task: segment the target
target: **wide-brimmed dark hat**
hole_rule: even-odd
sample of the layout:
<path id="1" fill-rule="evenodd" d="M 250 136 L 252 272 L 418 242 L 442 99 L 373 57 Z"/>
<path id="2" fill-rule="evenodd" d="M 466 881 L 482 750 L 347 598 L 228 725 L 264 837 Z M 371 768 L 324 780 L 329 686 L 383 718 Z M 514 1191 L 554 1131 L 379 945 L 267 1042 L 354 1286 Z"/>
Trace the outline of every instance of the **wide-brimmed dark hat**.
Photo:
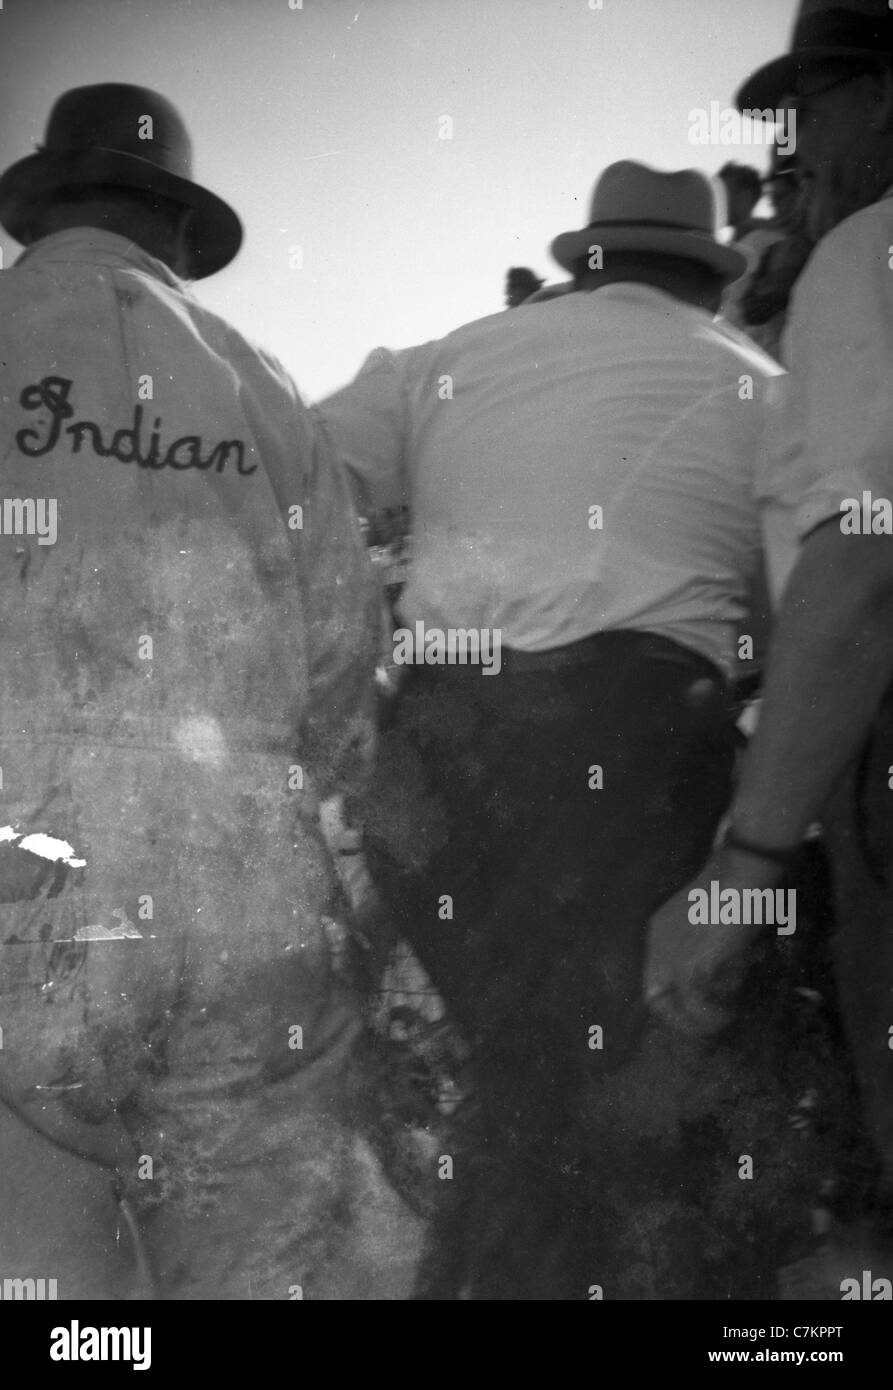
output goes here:
<path id="1" fill-rule="evenodd" d="M 26 246 L 41 235 L 39 209 L 65 190 L 110 186 L 153 193 L 192 210 L 187 232 L 190 254 L 189 279 L 205 278 L 220 270 L 236 256 L 242 241 L 242 225 L 237 215 L 224 201 L 192 180 L 192 144 L 180 114 L 166 98 L 148 89 L 127 84 L 102 84 L 71 89 L 57 100 L 49 116 L 44 144 L 34 153 L 11 165 L 0 178 L 0 223 L 17 240 Z"/>
<path id="2" fill-rule="evenodd" d="M 812 68 L 843 60 L 867 63 L 893 55 L 893 16 L 887 0 L 850 0 L 849 4 L 836 0 L 803 0 L 796 21 L 788 53 L 763 66 L 750 76 L 737 93 L 735 100 L 738 110 L 778 110 L 781 99 L 788 94 L 796 94 L 802 74 Z"/>
<path id="3" fill-rule="evenodd" d="M 590 246 L 597 243 L 604 251 L 650 252 L 683 258 L 703 264 L 729 282 L 741 276 L 747 268 L 747 258 L 738 251 L 719 242 L 716 236 L 717 211 L 714 191 L 706 175 L 693 169 L 665 173 L 634 161 L 620 161 L 606 168 L 594 187 L 590 208 L 590 221 L 586 227 L 560 234 L 551 244 L 551 254 L 564 269 L 572 271 L 576 262 L 588 254 Z"/>

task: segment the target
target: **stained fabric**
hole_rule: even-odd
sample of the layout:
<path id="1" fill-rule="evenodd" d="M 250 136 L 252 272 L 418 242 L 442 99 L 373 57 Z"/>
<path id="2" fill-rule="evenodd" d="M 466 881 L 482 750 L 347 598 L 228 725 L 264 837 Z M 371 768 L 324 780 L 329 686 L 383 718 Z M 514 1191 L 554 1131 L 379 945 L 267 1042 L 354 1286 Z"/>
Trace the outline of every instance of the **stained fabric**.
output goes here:
<path id="1" fill-rule="evenodd" d="M 46 237 L 0 278 L 0 451 L 5 499 L 20 499 L 22 525 L 1 502 L 2 656 L 0 663 L 0 823 L 9 827 L 0 862 L 0 1095 L 17 1114 L 64 1145 L 105 1163 L 135 1219 L 160 1297 L 184 1298 L 391 1297 L 399 1285 L 389 1261 L 412 1258 L 413 1228 L 383 1187 L 354 1124 L 356 1051 L 361 1027 L 359 1002 L 332 968 L 326 921 L 340 906 L 332 864 L 317 825 L 317 796 L 347 777 L 363 735 L 379 610 L 356 520 L 326 442 L 283 371 L 200 305 L 164 266 L 118 236 L 82 229 Z M 70 852 L 50 861 L 22 847 L 36 833 L 64 842 Z"/>

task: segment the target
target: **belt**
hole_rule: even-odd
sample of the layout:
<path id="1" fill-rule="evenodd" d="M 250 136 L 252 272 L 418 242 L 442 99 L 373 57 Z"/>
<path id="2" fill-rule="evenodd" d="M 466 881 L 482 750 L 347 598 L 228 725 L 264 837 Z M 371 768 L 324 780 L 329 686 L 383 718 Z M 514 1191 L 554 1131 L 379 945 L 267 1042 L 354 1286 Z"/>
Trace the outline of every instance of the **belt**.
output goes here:
<path id="1" fill-rule="evenodd" d="M 570 644 L 543 651 L 529 652 L 501 646 L 502 672 L 508 674 L 522 674 L 577 667 L 614 660 L 634 660 L 669 665 L 690 674 L 695 678 L 707 678 L 719 682 L 724 690 L 727 685 L 726 677 L 719 668 L 707 658 L 658 634 L 628 630 L 614 630 L 596 633 Z"/>

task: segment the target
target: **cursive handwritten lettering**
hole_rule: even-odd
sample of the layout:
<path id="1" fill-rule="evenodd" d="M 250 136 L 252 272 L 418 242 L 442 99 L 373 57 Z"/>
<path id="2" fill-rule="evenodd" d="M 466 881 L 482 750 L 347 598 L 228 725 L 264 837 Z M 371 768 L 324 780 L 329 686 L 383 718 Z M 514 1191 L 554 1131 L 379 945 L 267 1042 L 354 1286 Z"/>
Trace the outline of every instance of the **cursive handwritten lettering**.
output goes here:
<path id="1" fill-rule="evenodd" d="M 63 422 L 72 418 L 76 411 L 69 399 L 74 381 L 63 377 L 49 376 L 24 388 L 20 396 L 20 404 L 28 411 L 47 410 L 49 420 L 40 426 L 32 425 L 18 431 L 15 437 L 19 450 L 30 458 L 44 457 L 58 447 L 63 434 L 69 436 L 72 454 L 80 454 L 86 445 L 98 458 L 112 458 L 124 464 L 135 463 L 140 467 L 159 470 L 168 467 L 182 472 L 189 469 L 210 470 L 222 473 L 231 458 L 239 475 L 247 477 L 256 471 L 258 464 L 245 465 L 245 443 L 238 439 L 220 441 L 204 456 L 202 438 L 197 435 L 181 436 L 166 447 L 162 443 L 162 420 L 157 416 L 145 444 L 142 405 L 135 405 L 132 426 L 116 429 L 106 445 L 100 424 L 87 420 L 79 420 L 63 428 Z"/>

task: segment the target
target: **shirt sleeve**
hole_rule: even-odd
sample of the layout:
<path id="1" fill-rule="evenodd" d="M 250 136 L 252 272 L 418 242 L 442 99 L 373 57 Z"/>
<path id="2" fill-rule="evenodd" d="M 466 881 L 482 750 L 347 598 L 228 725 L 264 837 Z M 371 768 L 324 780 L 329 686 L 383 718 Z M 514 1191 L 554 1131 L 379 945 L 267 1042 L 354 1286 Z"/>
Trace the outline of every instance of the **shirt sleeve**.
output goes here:
<path id="1" fill-rule="evenodd" d="M 310 464 L 305 481 L 304 525 L 297 545 L 306 605 L 310 684 L 310 700 L 304 732 L 310 761 L 322 792 L 353 783 L 361 771 L 356 762 L 369 735 L 374 668 L 382 625 L 381 597 L 352 502 L 347 477 L 337 459 L 324 423 L 308 414 Z"/>
<path id="2" fill-rule="evenodd" d="M 300 747 L 319 791 L 324 795 L 355 780 L 358 749 L 368 741 L 374 668 L 381 629 L 381 596 L 366 549 L 344 469 L 337 460 L 324 423 L 304 405 L 293 381 L 273 359 L 264 357 L 265 372 L 242 382 L 242 401 L 293 548 L 302 611 L 309 690 L 299 732 Z"/>
<path id="3" fill-rule="evenodd" d="M 313 411 L 323 422 L 339 459 L 349 472 L 361 510 L 366 513 L 409 505 L 406 454 L 408 421 L 407 400 L 400 367 L 404 354 L 380 348 L 370 354 L 354 381 L 315 406 Z"/>
<path id="4" fill-rule="evenodd" d="M 893 491 L 893 394 L 890 377 L 893 360 L 893 271 L 890 267 L 891 222 L 874 208 L 843 223 L 818 246 L 795 293 L 788 343 L 795 390 L 794 430 L 782 473 L 776 481 L 776 497 L 793 509 L 797 534 L 802 537 L 840 511 L 842 502 L 867 490 L 886 497 Z"/>

